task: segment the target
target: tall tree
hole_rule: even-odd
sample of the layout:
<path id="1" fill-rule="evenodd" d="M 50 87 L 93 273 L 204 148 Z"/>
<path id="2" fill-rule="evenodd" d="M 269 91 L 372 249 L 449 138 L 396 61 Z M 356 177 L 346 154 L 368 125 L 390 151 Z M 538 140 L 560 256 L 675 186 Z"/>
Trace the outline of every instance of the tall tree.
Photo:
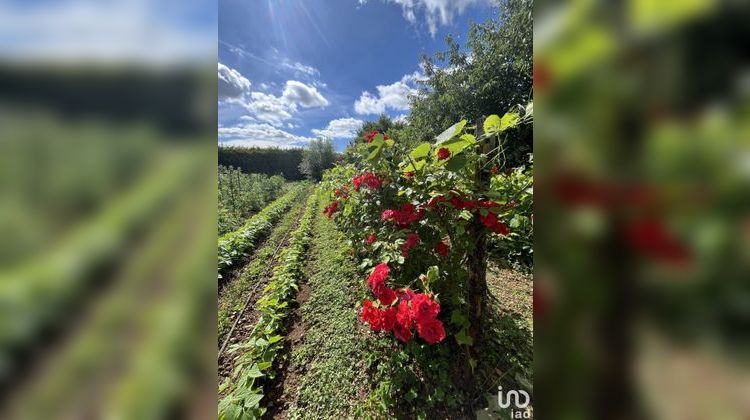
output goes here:
<path id="1" fill-rule="evenodd" d="M 465 118 L 472 122 L 481 116 L 504 113 L 516 105 L 525 105 L 532 98 L 532 84 L 533 22 L 531 0 L 503 0 L 499 6 L 499 19 L 472 25 L 464 49 L 451 37 L 447 37 L 448 50 L 431 57 L 426 56 L 422 59 L 425 75 L 419 94 L 412 98 L 409 123 L 399 137 L 411 142 L 431 141 L 435 136 L 456 122 Z M 531 150 L 531 128 L 526 128 L 514 133 L 509 143 L 511 155 L 507 157 L 510 164 L 520 163 Z"/>
<path id="2" fill-rule="evenodd" d="M 299 168 L 302 173 L 309 179 L 314 181 L 318 181 L 322 179 L 322 173 L 327 169 L 333 166 L 335 159 L 335 154 L 332 140 L 327 138 L 312 140 L 310 145 L 304 152 Z"/>

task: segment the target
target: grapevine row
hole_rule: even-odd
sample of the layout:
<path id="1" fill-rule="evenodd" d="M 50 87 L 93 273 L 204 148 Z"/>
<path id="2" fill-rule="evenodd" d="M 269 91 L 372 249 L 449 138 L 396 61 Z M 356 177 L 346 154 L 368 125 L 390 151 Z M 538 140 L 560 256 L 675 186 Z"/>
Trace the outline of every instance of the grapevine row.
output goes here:
<path id="1" fill-rule="evenodd" d="M 218 241 L 218 278 L 221 279 L 242 257 L 255 249 L 259 240 L 269 233 L 275 223 L 284 215 L 287 210 L 309 190 L 307 184 L 302 183 L 292 187 L 284 195 L 273 202 L 261 211 L 249 219 L 242 228 L 222 236 Z"/>

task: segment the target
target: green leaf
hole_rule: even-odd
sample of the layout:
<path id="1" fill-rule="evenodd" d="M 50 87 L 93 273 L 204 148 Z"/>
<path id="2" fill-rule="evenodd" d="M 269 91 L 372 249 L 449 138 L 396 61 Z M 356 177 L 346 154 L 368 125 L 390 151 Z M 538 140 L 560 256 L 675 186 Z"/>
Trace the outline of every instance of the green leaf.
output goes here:
<path id="1" fill-rule="evenodd" d="M 421 159 L 427 156 L 428 156 L 430 149 L 431 145 L 432 144 L 424 142 L 426 143 L 422 143 L 411 151 L 409 155 L 412 159 L 417 160 Z"/>
<path id="2" fill-rule="evenodd" d="M 259 406 L 260 401 L 262 400 L 263 396 L 262 394 L 252 394 L 250 395 L 249 395 L 245 402 L 245 407 L 248 408 L 258 408 Z"/>
<path id="3" fill-rule="evenodd" d="M 448 171 L 456 172 L 462 169 L 467 164 L 467 159 L 465 155 L 461 154 L 453 157 L 449 159 L 445 167 Z"/>
<path id="4" fill-rule="evenodd" d="M 253 364 L 253 365 L 247 374 L 248 377 L 252 378 L 256 378 L 264 376 L 264 375 L 259 369 L 257 364 Z"/>
<path id="5" fill-rule="evenodd" d="M 456 137 L 444 143 L 442 146 L 448 149 L 451 153 L 451 155 L 456 155 L 458 154 L 468 147 L 473 145 L 477 142 L 474 136 L 470 134 L 465 134 L 459 137 Z"/>
<path id="6" fill-rule="evenodd" d="M 430 283 L 438 279 L 439 275 L 439 270 L 437 266 L 431 266 L 427 271 L 427 278 Z"/>
<path id="7" fill-rule="evenodd" d="M 466 333 L 466 329 L 461 329 L 455 336 L 455 338 L 458 344 L 470 346 L 473 345 L 473 339 L 469 336 Z"/>
<path id="8" fill-rule="evenodd" d="M 426 162 L 427 161 L 421 160 L 414 162 L 414 165 L 410 164 L 408 165 L 403 169 L 403 173 L 410 172 L 415 172 L 420 170 L 425 166 Z"/>
<path id="9" fill-rule="evenodd" d="M 277 335 L 270 337 L 268 340 L 269 343 L 272 344 L 277 342 L 283 339 L 284 338 L 280 335 Z"/>
<path id="10" fill-rule="evenodd" d="M 458 326 L 462 328 L 467 328 L 470 324 L 467 317 L 461 311 L 457 310 L 453 310 L 451 314 L 451 323 Z"/>
<path id="11" fill-rule="evenodd" d="M 366 159 L 368 161 L 370 161 L 374 159 L 380 155 L 384 143 L 381 140 L 380 144 L 370 149 L 372 149 L 370 153 Z M 375 143 L 375 141 L 372 142 Z"/>
<path id="12" fill-rule="evenodd" d="M 467 122 L 465 119 L 455 124 L 446 130 L 436 137 L 436 144 L 441 144 L 451 139 L 461 133 L 463 129 Z"/>
<path id="13" fill-rule="evenodd" d="M 500 131 L 501 121 L 500 116 L 493 114 L 486 118 L 483 124 L 483 129 L 486 134 L 493 134 Z"/>
<path id="14" fill-rule="evenodd" d="M 501 131 L 506 129 L 511 128 L 516 126 L 520 120 L 520 117 L 518 113 L 512 112 L 514 113 L 507 113 L 503 116 L 501 120 L 500 127 Z"/>

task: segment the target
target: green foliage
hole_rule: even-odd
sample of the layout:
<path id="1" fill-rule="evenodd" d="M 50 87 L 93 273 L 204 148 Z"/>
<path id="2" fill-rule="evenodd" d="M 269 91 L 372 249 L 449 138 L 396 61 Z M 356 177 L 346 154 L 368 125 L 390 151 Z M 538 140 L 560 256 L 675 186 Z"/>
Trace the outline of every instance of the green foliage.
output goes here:
<path id="1" fill-rule="evenodd" d="M 229 146 L 231 147 L 220 146 L 218 149 L 218 162 L 220 166 L 233 167 L 237 168 L 246 173 L 260 173 L 268 175 L 280 175 L 289 180 L 302 180 L 306 178 L 299 168 L 303 157 L 303 149 L 288 149 L 247 147 Z"/>
<path id="2" fill-rule="evenodd" d="M 218 221 L 219 235 L 238 229 L 247 218 L 260 210 L 269 202 L 276 198 L 281 191 L 285 181 L 280 175 L 269 176 L 262 174 L 247 174 L 235 168 L 219 166 L 218 173 Z"/>
<path id="3" fill-rule="evenodd" d="M 243 342 L 230 347 L 230 352 L 239 354 L 235 370 L 219 388 L 219 392 L 225 395 L 218 404 L 218 420 L 258 419 L 267 411 L 261 404 L 263 396 L 263 383 L 272 373 L 271 367 L 282 345 L 283 338 L 280 334 L 282 330 L 283 322 L 289 311 L 289 303 L 294 296 L 303 273 L 306 251 L 310 243 L 313 218 L 317 209 L 317 194 L 313 194 L 307 200 L 306 209 L 299 226 L 292 234 L 289 244 L 284 250 L 280 258 L 281 262 L 274 270 L 273 275 L 256 305 L 261 317 L 247 339 Z"/>
<path id="4" fill-rule="evenodd" d="M 318 139 L 310 142 L 308 148 L 304 150 L 302 160 L 299 166 L 300 172 L 306 176 L 308 180 L 316 181 L 320 181 L 325 170 L 333 166 L 336 155 L 334 151 L 333 143 L 331 139 Z"/>
<path id="5" fill-rule="evenodd" d="M 462 49 L 451 36 L 447 38 L 448 50 L 433 57 L 422 57 L 426 77 L 419 94 L 412 98 L 408 125 L 394 136 L 398 141 L 415 143 L 430 142 L 439 134 L 439 129 L 462 119 L 474 120 L 530 101 L 532 92 L 532 59 L 533 19 L 531 13 L 531 0 L 506 0 L 500 6 L 499 20 L 471 25 L 466 44 Z M 530 128 L 522 128 L 509 135 L 508 165 L 512 167 L 521 164 L 532 148 L 532 134 Z"/>
<path id="6" fill-rule="evenodd" d="M 349 147 L 349 163 L 339 165 L 325 173 L 323 187 L 338 204 L 333 216 L 337 225 L 350 240 L 364 272 L 380 262 L 388 262 L 391 269 L 389 288 L 407 287 L 436 296 L 441 306 L 440 320 L 445 324 L 449 340 L 435 345 L 428 345 L 416 338 L 403 345 L 399 343 L 389 357 L 377 366 L 378 387 L 372 394 L 365 411 L 377 408 L 386 415 L 421 416 L 441 405 L 456 408 L 465 403 L 464 396 L 446 374 L 451 354 L 468 354 L 468 347 L 474 346 L 474 337 L 470 335 L 468 272 L 467 262 L 476 252 L 476 227 L 484 229 L 493 241 L 513 249 L 531 244 L 531 170 L 517 168 L 490 181 L 491 174 L 508 165 L 505 155 L 511 129 L 531 123 L 531 114 L 512 111 L 502 116 L 490 116 L 484 135 L 464 119 L 445 130 L 434 139 L 435 144 L 424 142 L 412 146 L 384 138 L 382 134 L 376 134 L 368 144 L 365 140 Z M 404 205 L 413 205 L 413 212 L 422 214 L 407 225 L 399 227 L 383 218 L 386 210 L 401 210 Z M 350 186 L 354 177 L 365 173 L 374 174 L 381 182 L 375 187 L 361 185 L 359 191 Z M 491 214 L 496 222 L 517 228 L 517 232 L 492 231 L 479 221 Z M 417 401 L 415 410 L 405 414 L 392 412 L 404 399 Z M 402 249 L 407 237 L 416 233 L 419 238 L 418 244 L 406 253 Z M 462 363 L 465 369 L 475 369 L 478 361 L 467 356 Z M 438 253 L 436 246 L 441 243 L 449 249 L 446 256 Z M 519 257 L 495 253 L 503 261 Z M 441 158 L 440 149 L 448 149 L 450 156 Z M 366 238 L 372 234 L 377 239 L 367 244 Z"/>
<path id="7" fill-rule="evenodd" d="M 24 263 L 6 267 L 0 274 L 0 356 L 0 365 L 6 366 L 0 377 L 4 379 L 13 366 L 15 358 L 25 352 L 27 348 L 52 328 L 59 326 L 60 322 L 90 290 L 91 285 L 101 277 L 95 275 L 103 268 L 116 263 L 129 248 L 137 233 L 148 229 L 150 223 L 167 209 L 180 194 L 186 193 L 185 186 L 193 185 L 204 173 L 195 171 L 195 157 L 203 150 L 191 151 L 176 151 L 108 204 L 94 218 L 79 226 L 50 248 L 41 259 L 30 259 Z"/>
<path id="8" fill-rule="evenodd" d="M 364 290 L 364 286 L 358 276 L 358 270 L 351 257 L 352 248 L 348 245 L 345 237 L 319 211 L 311 251 L 310 275 L 308 282 L 311 291 L 307 302 L 301 307 L 302 322 L 306 327 L 304 339 L 292 354 L 292 369 L 305 372 L 298 384 L 298 399 L 289 412 L 289 419 L 356 418 L 368 418 L 371 410 L 361 414 L 357 412 L 363 395 L 369 393 L 376 380 L 364 366 L 366 359 L 375 348 L 382 348 L 388 345 L 387 340 L 371 339 L 362 333 L 356 312 L 351 309 L 356 306 Z"/>
<path id="9" fill-rule="evenodd" d="M 218 341 L 220 346 L 233 320 L 232 316 L 240 311 L 244 305 L 249 291 L 256 286 L 258 281 L 270 265 L 274 263 L 273 258 L 279 258 L 277 251 L 280 244 L 296 225 L 297 220 L 304 208 L 304 201 L 298 200 L 297 204 L 288 210 L 280 221 L 260 247 L 255 250 L 254 257 L 242 270 L 240 276 L 224 286 L 219 299 L 218 312 Z"/>
<path id="10" fill-rule="evenodd" d="M 247 221 L 244 226 L 219 238 L 218 243 L 218 278 L 220 279 L 245 255 L 254 249 L 258 241 L 268 233 L 276 222 L 284 215 L 287 210 L 309 190 L 309 185 L 301 183 L 293 186 L 282 196 Z"/>
<path id="11" fill-rule="evenodd" d="M 510 234 L 504 238 L 491 237 L 490 242 L 490 250 L 497 259 L 503 261 L 510 267 L 519 271 L 529 273 L 533 267 L 533 222 L 532 218 L 533 210 L 533 161 L 526 166 L 522 166 L 491 177 L 491 189 L 501 196 L 512 197 L 513 205 L 513 213 L 509 220 L 508 225 L 510 229 Z"/>

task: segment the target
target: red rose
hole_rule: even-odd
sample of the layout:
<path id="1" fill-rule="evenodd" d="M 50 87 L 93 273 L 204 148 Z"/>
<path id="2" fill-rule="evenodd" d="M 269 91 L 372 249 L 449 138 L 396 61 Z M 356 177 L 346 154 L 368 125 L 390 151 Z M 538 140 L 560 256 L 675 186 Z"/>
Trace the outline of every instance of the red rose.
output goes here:
<path id="1" fill-rule="evenodd" d="M 396 320 L 393 331 L 397 339 L 403 342 L 408 342 L 412 337 L 412 333 L 411 329 L 412 325 L 412 318 L 408 302 L 402 300 L 397 307 Z M 405 289 L 407 290 L 412 291 L 409 289 Z"/>
<path id="2" fill-rule="evenodd" d="M 387 263 L 380 263 L 374 268 L 367 281 L 371 288 L 375 289 L 379 285 L 383 285 L 388 277 L 390 270 Z"/>
<path id="3" fill-rule="evenodd" d="M 328 205 L 324 210 L 323 214 L 327 216 L 329 218 L 331 218 L 333 214 L 337 211 L 339 202 L 338 201 L 334 201 Z"/>
<path id="4" fill-rule="evenodd" d="M 374 234 L 369 234 L 367 237 L 366 242 L 369 246 L 370 245 L 376 241 L 377 239 L 376 235 Z"/>
<path id="5" fill-rule="evenodd" d="M 361 311 L 360 318 L 363 322 L 368 323 L 373 331 L 378 331 L 382 330 L 383 320 L 381 310 L 374 306 L 372 302 L 366 299 L 363 303 L 363 306 Z"/>
<path id="6" fill-rule="evenodd" d="M 670 231 L 665 223 L 655 218 L 647 218 L 649 219 L 640 220 L 633 223 L 626 227 L 624 233 L 628 244 L 638 252 L 643 255 L 649 257 L 677 266 L 686 264 L 690 259 L 690 249 L 683 243 Z"/>
<path id="7" fill-rule="evenodd" d="M 446 148 L 444 147 L 442 147 L 438 150 L 437 155 L 438 159 L 440 160 L 444 160 L 448 159 L 451 155 L 450 151 Z"/>
<path id="8" fill-rule="evenodd" d="M 440 305 L 425 294 L 421 293 L 415 295 L 411 302 L 411 313 L 413 318 L 418 322 L 436 318 L 440 310 Z"/>
<path id="9" fill-rule="evenodd" d="M 381 220 L 386 221 L 394 218 L 395 216 L 396 211 L 391 209 L 384 210 L 381 216 Z"/>
<path id="10" fill-rule="evenodd" d="M 402 255 L 407 256 L 410 249 L 414 248 L 420 241 L 420 240 L 419 236 L 415 233 L 411 233 L 407 236 L 406 240 L 401 246 Z"/>
<path id="11" fill-rule="evenodd" d="M 443 257 L 447 257 L 449 252 L 449 248 L 447 244 L 445 244 L 442 240 L 435 245 L 434 250 L 435 252 Z"/>
<path id="12" fill-rule="evenodd" d="M 488 212 L 485 216 L 480 215 L 479 217 L 481 222 L 488 228 L 494 232 L 504 236 L 508 235 L 510 233 L 508 227 L 503 223 L 498 220 L 496 215 L 492 212 Z"/>
<path id="13" fill-rule="evenodd" d="M 397 291 L 398 295 L 398 299 L 402 301 L 407 302 L 413 299 L 416 295 L 410 288 L 404 288 Z"/>
<path id="14" fill-rule="evenodd" d="M 460 209 L 464 208 L 464 202 L 457 196 L 452 196 L 449 201 L 456 209 Z"/>
<path id="15" fill-rule="evenodd" d="M 407 203 L 402 205 L 399 210 L 389 209 L 385 210 L 381 215 L 381 220 L 385 221 L 394 220 L 400 228 L 407 228 L 413 223 L 421 220 L 424 215 L 424 209 L 419 209 L 414 205 L 410 203 Z"/>
<path id="16" fill-rule="evenodd" d="M 382 185 L 382 180 L 375 174 L 371 172 L 365 172 L 365 173 L 355 176 L 352 181 L 356 191 L 360 191 L 361 185 L 363 184 L 371 189 L 379 189 Z"/>
<path id="17" fill-rule="evenodd" d="M 367 143 L 371 143 L 378 134 L 380 134 L 381 133 L 377 130 L 374 130 L 370 132 L 365 134 L 364 137 Z"/>
<path id="18" fill-rule="evenodd" d="M 412 337 L 412 331 L 410 327 L 407 327 L 398 323 L 396 323 L 393 328 L 394 336 L 399 340 L 405 343 L 409 342 Z"/>
<path id="19" fill-rule="evenodd" d="M 415 172 L 411 171 L 404 173 L 404 176 L 407 178 L 411 178 L 415 176 Z"/>
<path id="20" fill-rule="evenodd" d="M 445 330 L 441 321 L 434 318 L 417 321 L 417 330 L 421 338 L 423 338 L 428 344 L 435 344 L 445 339 Z"/>
<path id="21" fill-rule="evenodd" d="M 499 172 L 499 168 L 497 166 L 493 166 L 491 169 L 491 173 L 494 175 L 497 175 Z"/>
<path id="22" fill-rule="evenodd" d="M 504 223 L 500 222 L 493 227 L 493 232 L 494 232 L 501 235 L 502 236 L 506 236 L 510 233 L 509 229 Z"/>
<path id="23" fill-rule="evenodd" d="M 397 298 L 396 292 L 394 290 L 384 286 L 377 291 L 377 297 L 381 304 L 388 306 L 392 304 Z"/>
<path id="24" fill-rule="evenodd" d="M 393 331 L 396 323 L 397 311 L 397 307 L 390 307 L 381 311 L 382 329 L 386 331 Z"/>

